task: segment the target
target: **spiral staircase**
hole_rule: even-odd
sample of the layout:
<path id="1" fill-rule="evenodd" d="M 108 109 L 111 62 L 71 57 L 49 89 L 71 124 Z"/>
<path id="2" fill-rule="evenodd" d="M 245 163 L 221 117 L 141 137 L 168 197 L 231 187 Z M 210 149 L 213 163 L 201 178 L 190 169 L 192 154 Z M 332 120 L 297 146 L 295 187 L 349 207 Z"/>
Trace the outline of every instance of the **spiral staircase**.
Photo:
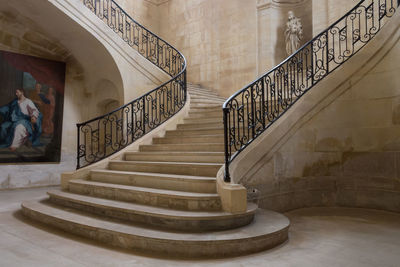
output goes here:
<path id="1" fill-rule="evenodd" d="M 229 165 L 250 143 L 258 137 L 305 93 L 351 57 L 349 50 L 339 51 L 346 55 L 345 59 L 327 46 L 344 40 L 328 39 L 338 32 L 342 37 L 349 32 L 347 22 L 342 30 L 339 24 L 350 17 L 365 15 L 367 23 L 371 20 L 372 26 L 369 36 L 354 30 L 352 39 L 355 54 L 376 35 L 383 23 L 376 27 L 375 22 L 391 17 L 400 3 L 387 0 L 383 6 L 379 0 L 363 0 L 352 10 L 328 29 L 316 37 L 271 71 L 235 94 L 226 101 L 210 90 L 186 83 L 186 63 L 182 55 L 156 36 L 148 39 L 149 31 L 143 40 L 156 40 L 154 48 L 144 56 L 168 73 L 172 79 L 144 96 L 105 116 L 78 125 L 78 137 L 91 131 L 90 146 L 83 137 L 84 144 L 78 143 L 78 168 L 82 167 L 109 157 L 121 149 L 128 148 L 119 160 L 109 160 L 105 168 L 89 166 L 89 173 L 83 179 L 70 179 L 62 190 L 50 190 L 47 197 L 40 201 L 27 201 L 22 204 L 22 211 L 27 217 L 64 231 L 114 246 L 160 255 L 183 257 L 214 257 L 235 256 L 259 251 L 274 247 L 287 241 L 290 222 L 286 217 L 276 212 L 258 209 L 256 204 L 249 202 L 244 210 L 237 212 L 228 212 L 224 207 L 222 195 L 218 189 L 218 176 L 224 168 L 225 181 L 230 181 Z M 140 145 L 138 151 L 129 149 L 129 145 L 176 114 L 185 104 L 189 106 L 188 114 L 175 130 L 167 130 L 163 137 L 153 137 L 151 145 Z M 115 134 L 116 146 L 110 145 L 111 131 L 103 130 L 105 138 L 101 143 L 97 137 L 101 129 L 92 129 L 94 120 L 100 125 L 115 124 L 119 132 L 127 128 L 127 133 Z M 123 25 L 116 29 L 117 34 L 127 28 Z M 132 120 L 124 119 L 124 114 L 132 114 Z M 175 54 L 167 56 L 166 51 L 174 50 Z M 156 112 L 146 113 L 151 105 Z M 140 46 L 139 38 L 131 44 Z M 157 112 L 158 117 L 149 117 Z M 103 13 L 102 18 L 110 22 Z"/>

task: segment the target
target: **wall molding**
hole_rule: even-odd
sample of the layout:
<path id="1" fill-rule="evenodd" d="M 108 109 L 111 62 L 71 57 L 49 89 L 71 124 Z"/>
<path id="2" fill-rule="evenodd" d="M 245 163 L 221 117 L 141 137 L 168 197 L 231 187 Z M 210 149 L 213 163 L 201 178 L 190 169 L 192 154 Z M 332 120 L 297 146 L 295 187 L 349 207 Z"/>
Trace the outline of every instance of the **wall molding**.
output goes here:
<path id="1" fill-rule="evenodd" d="M 282 8 L 297 7 L 302 5 L 311 0 L 257 0 L 257 10 L 261 10 L 271 8 L 271 7 L 278 8 Z"/>
<path id="2" fill-rule="evenodd" d="M 146 0 L 144 1 L 148 2 L 157 6 L 161 5 L 170 1 L 171 0 Z"/>

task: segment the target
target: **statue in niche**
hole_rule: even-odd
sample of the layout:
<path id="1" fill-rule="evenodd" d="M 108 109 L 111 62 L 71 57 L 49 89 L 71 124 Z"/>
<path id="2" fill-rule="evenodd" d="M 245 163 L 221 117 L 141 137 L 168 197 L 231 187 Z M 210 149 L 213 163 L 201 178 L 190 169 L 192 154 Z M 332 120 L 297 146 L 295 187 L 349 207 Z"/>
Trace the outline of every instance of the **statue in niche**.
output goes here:
<path id="1" fill-rule="evenodd" d="M 299 18 L 295 17 L 293 11 L 289 11 L 288 14 L 288 18 L 287 27 L 285 32 L 286 50 L 288 56 L 292 55 L 299 48 L 301 39 L 303 38 L 303 31 L 301 23 Z"/>

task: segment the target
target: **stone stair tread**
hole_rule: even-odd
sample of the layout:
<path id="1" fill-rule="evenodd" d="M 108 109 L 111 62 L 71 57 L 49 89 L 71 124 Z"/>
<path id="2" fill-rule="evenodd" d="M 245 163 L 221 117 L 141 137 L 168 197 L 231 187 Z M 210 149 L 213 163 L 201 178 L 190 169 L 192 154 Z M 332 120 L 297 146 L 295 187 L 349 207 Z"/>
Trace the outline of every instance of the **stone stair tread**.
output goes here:
<path id="1" fill-rule="evenodd" d="M 227 100 L 224 98 L 220 97 L 216 95 L 207 94 L 209 95 L 203 94 L 196 94 L 190 93 L 190 96 L 191 100 L 209 100 L 216 101 L 224 103 Z"/>
<path id="2" fill-rule="evenodd" d="M 219 117 L 215 117 L 197 118 L 191 117 L 189 116 L 184 118 L 184 123 L 190 123 L 188 124 L 199 123 L 206 123 L 210 122 L 213 123 L 215 122 L 219 122 L 223 123 L 222 119 Z"/>
<path id="3" fill-rule="evenodd" d="M 175 146 L 184 146 L 195 145 L 192 143 L 181 143 L 177 144 L 172 144 Z M 140 145 L 143 146 L 168 146 L 171 144 L 149 144 L 147 145 Z M 220 145 L 220 143 L 215 143 L 209 142 L 211 143 L 198 144 L 201 145 Z M 180 130 L 182 129 L 177 129 Z"/>
<path id="4" fill-rule="evenodd" d="M 224 128 L 222 127 L 209 127 L 207 128 L 202 128 L 199 130 L 205 130 L 203 131 L 208 130 L 220 130 Z M 170 130 L 173 131 L 194 131 L 191 129 L 178 129 L 176 130 Z"/>
<path id="5" fill-rule="evenodd" d="M 194 211 L 178 210 L 136 203 L 107 199 L 96 197 L 77 194 L 59 190 L 50 190 L 47 194 L 51 196 L 54 195 L 60 197 L 64 199 L 68 199 L 77 202 L 84 203 L 88 203 L 92 205 L 101 206 L 114 209 L 124 210 L 145 215 L 156 215 L 159 217 L 174 217 L 178 218 L 182 220 L 195 220 L 211 218 L 220 218 L 231 217 L 235 215 L 229 212 L 219 211 Z M 256 212 L 257 205 L 253 203 L 249 203 L 247 209 L 246 213 Z"/>
<path id="6" fill-rule="evenodd" d="M 194 116 L 195 115 L 191 113 L 190 112 L 188 116 L 183 119 L 186 120 L 205 120 L 209 119 L 216 120 L 221 120 L 222 122 L 222 114 L 218 114 L 214 115 L 210 114 L 207 116 L 202 117 L 196 115 L 198 115 L 200 114 L 196 113 L 195 112 L 196 116 Z M 206 115 L 208 114 L 204 114 L 202 115 Z"/>
<path id="7" fill-rule="evenodd" d="M 106 187 L 110 189 L 119 189 L 136 191 L 141 192 L 146 192 L 160 195 L 169 196 L 173 196 L 179 198 L 201 199 L 202 198 L 219 198 L 219 194 L 205 193 L 189 192 L 183 191 L 179 191 L 163 189 L 159 189 L 147 187 L 141 187 L 130 185 L 126 185 L 107 183 L 93 181 L 80 179 L 76 179 L 74 180 L 70 180 L 69 183 L 87 185 L 91 185 L 101 187 Z"/>
<path id="8" fill-rule="evenodd" d="M 187 144 L 177 143 L 157 144 L 141 145 L 139 148 L 140 151 L 158 151 L 173 150 L 178 151 L 182 150 L 191 152 L 195 152 L 199 150 L 208 151 L 214 151 L 221 152 L 223 147 L 223 142 L 216 143 L 212 143 L 206 142 L 208 143 L 185 143 Z M 190 129 L 193 130 L 199 130 L 197 129 Z"/>
<path id="9" fill-rule="evenodd" d="M 214 124 L 218 123 L 222 125 L 223 125 L 223 122 L 220 120 L 217 120 L 213 121 L 208 121 L 204 122 L 200 121 L 196 122 L 188 122 L 176 125 L 179 126 L 184 126 L 182 125 L 191 126 L 197 126 L 202 127 L 206 126 L 211 123 Z"/>
<path id="10" fill-rule="evenodd" d="M 221 105 L 225 102 L 222 100 L 209 99 L 203 98 L 192 98 L 190 103 L 194 104 L 195 103 L 203 103 L 208 104 L 208 103 Z"/>
<path id="11" fill-rule="evenodd" d="M 176 241 L 182 241 L 190 243 L 195 242 L 227 242 L 231 240 L 255 238 L 273 233 L 289 227 L 289 222 L 287 218 L 275 212 L 263 210 L 257 210 L 256 216 L 254 220 L 251 224 L 239 228 L 221 231 L 214 231 L 206 233 L 192 233 L 168 231 L 164 229 L 160 229 L 146 228 L 142 226 L 122 223 L 112 220 L 103 219 L 98 217 L 87 214 L 81 212 L 77 213 L 68 208 L 56 208 L 36 200 L 34 201 L 26 201 L 21 204 L 23 208 L 35 211 L 61 221 L 77 224 L 89 229 L 101 229 L 127 235 L 132 235 L 155 239 L 159 242 L 171 240 Z"/>
<path id="12" fill-rule="evenodd" d="M 195 95 L 208 96 L 208 97 L 212 96 L 215 97 L 219 97 L 221 96 L 216 93 L 216 92 L 205 90 L 199 90 L 197 89 L 193 90 L 189 89 L 188 92 L 190 96 Z"/>
<path id="13" fill-rule="evenodd" d="M 113 174 L 111 173 L 126 175 L 134 175 L 151 176 L 155 176 L 162 177 L 166 179 L 170 179 L 179 180 L 179 179 L 184 180 L 205 181 L 205 182 L 212 181 L 216 181 L 216 178 L 213 177 L 201 176 L 182 175 L 176 174 L 155 173 L 147 172 L 137 172 L 129 171 L 111 170 L 105 169 L 103 170 L 93 170 L 90 172 L 95 172 L 108 173 Z"/>
<path id="14" fill-rule="evenodd" d="M 224 136 L 223 132 L 222 134 L 214 133 L 209 134 L 205 133 L 206 134 L 201 135 L 201 137 L 221 137 L 221 136 L 223 137 Z M 188 131 L 192 129 L 178 129 L 176 130 L 168 130 L 167 132 L 184 131 L 188 130 Z M 177 138 L 174 136 L 175 137 L 169 136 L 165 136 L 162 138 Z M 219 152 L 203 152 L 206 153 L 221 153 Z M 179 153 L 181 152 L 177 152 L 175 153 Z M 194 136 L 197 137 L 199 136 Z M 201 130 L 203 130 L 202 128 Z M 185 137 L 187 137 L 186 135 Z M 199 152 L 201 152 L 200 150 Z"/>
<path id="15" fill-rule="evenodd" d="M 129 163 L 136 164 L 150 164 L 169 165 L 173 165 L 171 164 L 187 166 L 191 165 L 204 166 L 221 166 L 224 164 L 218 163 L 206 163 L 188 162 L 171 162 L 149 161 L 133 161 L 115 160 L 111 160 L 110 162 L 116 163 L 120 163 L 131 164 Z"/>
<path id="16" fill-rule="evenodd" d="M 196 146 L 214 146 L 221 145 L 224 143 L 171 143 L 167 144 L 157 144 L 141 145 L 141 147 L 160 147 L 173 146 L 177 148 L 179 147 Z M 192 130 L 198 130 L 196 129 L 189 129 Z M 189 151 L 192 152 L 196 152 L 194 151 Z"/>
<path id="17" fill-rule="evenodd" d="M 219 155 L 224 155 L 224 152 L 217 152 L 197 151 L 193 152 L 181 151 L 127 151 L 129 152 L 125 152 L 125 155 L 129 154 L 133 154 L 152 155 L 183 155 L 181 156 L 190 155 L 212 155 L 210 156 Z"/>

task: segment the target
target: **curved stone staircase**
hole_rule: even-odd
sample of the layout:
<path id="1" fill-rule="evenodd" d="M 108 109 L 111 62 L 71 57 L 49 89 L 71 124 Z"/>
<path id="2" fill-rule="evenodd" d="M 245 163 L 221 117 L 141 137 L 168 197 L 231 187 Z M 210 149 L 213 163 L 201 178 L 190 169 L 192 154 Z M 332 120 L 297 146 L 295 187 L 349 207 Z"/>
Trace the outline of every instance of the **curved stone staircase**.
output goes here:
<path id="1" fill-rule="evenodd" d="M 223 211 L 220 198 L 216 191 L 216 174 L 223 164 L 224 156 L 222 115 L 220 109 L 224 99 L 209 90 L 188 84 L 188 90 L 190 97 L 190 108 L 188 117 L 172 131 L 167 131 L 164 137 L 154 138 L 152 145 L 141 145 L 138 151 L 125 152 L 124 160 L 111 160 L 107 169 L 93 169 L 86 179 L 69 180 L 68 191 L 55 190 L 48 192 L 49 198 L 39 201 L 29 201 L 22 203 L 22 210 L 25 215 L 33 219 L 74 234 L 119 247 L 171 256 L 192 257 L 217 257 L 244 254 L 264 250 L 280 244 L 288 238 L 289 220 L 284 216 L 275 212 L 258 209 L 256 204 L 248 203 L 246 212 L 234 214 Z"/>

